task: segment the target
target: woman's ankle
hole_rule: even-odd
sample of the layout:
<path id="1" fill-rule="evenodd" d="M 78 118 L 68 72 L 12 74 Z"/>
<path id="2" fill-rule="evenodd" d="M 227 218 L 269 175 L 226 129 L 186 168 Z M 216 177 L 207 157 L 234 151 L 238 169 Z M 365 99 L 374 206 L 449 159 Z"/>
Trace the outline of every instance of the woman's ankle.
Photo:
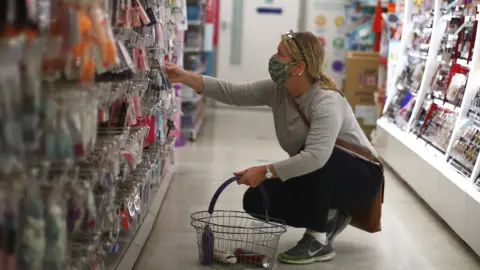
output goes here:
<path id="1" fill-rule="evenodd" d="M 328 243 L 328 239 L 326 233 L 327 232 L 319 232 L 315 230 L 307 228 L 305 233 L 306 233 L 312 236 L 318 241 L 322 244 L 325 245 Z"/>

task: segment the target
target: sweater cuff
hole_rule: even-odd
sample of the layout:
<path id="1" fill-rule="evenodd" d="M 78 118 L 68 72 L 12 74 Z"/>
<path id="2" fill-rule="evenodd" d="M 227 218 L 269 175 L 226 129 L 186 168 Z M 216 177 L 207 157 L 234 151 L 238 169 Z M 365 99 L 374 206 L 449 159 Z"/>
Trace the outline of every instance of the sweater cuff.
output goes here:
<path id="1" fill-rule="evenodd" d="M 208 76 L 202 75 L 203 85 L 203 90 L 202 95 L 209 97 L 213 94 L 214 89 L 218 88 L 218 84 L 216 79 L 212 77 Z"/>
<path id="2" fill-rule="evenodd" d="M 284 160 L 282 161 L 276 162 L 272 164 L 279 179 L 283 181 L 286 181 L 293 177 L 291 168 L 289 168 L 288 160 Z"/>

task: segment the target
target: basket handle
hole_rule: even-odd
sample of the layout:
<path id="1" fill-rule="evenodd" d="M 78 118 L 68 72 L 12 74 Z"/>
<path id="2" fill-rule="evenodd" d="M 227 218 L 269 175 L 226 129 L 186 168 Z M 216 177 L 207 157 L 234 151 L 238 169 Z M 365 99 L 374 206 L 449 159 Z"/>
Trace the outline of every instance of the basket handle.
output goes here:
<path id="1" fill-rule="evenodd" d="M 236 176 L 229 179 L 222 184 L 217 190 L 213 196 L 210 202 L 208 210 L 209 214 L 213 214 L 216 203 L 220 195 L 227 186 L 234 182 L 238 182 L 240 179 L 240 177 Z M 263 183 L 262 183 L 257 187 L 259 188 L 263 198 L 264 207 L 265 211 L 265 217 L 267 222 L 269 222 L 268 211 L 270 207 L 270 201 L 267 193 L 264 186 L 263 187 Z"/>

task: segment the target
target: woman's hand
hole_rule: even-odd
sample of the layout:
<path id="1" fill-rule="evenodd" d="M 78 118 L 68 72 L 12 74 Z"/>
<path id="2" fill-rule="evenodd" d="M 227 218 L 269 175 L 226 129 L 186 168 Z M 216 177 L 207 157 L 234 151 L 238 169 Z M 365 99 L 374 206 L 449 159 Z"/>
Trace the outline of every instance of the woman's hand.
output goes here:
<path id="1" fill-rule="evenodd" d="M 174 64 L 169 62 L 165 62 L 165 69 L 170 82 L 175 83 L 181 83 L 185 85 L 194 89 L 197 93 L 202 94 L 203 92 L 203 80 L 201 75 L 196 73 L 187 71 L 180 67 Z"/>
<path id="2" fill-rule="evenodd" d="M 243 184 L 252 187 L 256 187 L 262 182 L 266 179 L 266 167 L 264 166 L 259 166 L 257 167 L 252 167 L 246 170 L 239 172 L 235 172 L 234 175 L 240 177 L 239 184 Z"/>
<path id="3" fill-rule="evenodd" d="M 186 78 L 188 76 L 188 72 L 182 68 L 174 64 L 169 62 L 165 62 L 165 67 L 169 80 L 173 83 L 183 83 L 183 82 Z"/>

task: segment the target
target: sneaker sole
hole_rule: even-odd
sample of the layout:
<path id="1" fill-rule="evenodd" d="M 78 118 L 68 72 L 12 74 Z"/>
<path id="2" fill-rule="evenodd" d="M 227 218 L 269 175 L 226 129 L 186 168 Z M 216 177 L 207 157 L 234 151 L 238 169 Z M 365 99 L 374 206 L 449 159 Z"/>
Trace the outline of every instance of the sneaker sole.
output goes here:
<path id="1" fill-rule="evenodd" d="M 308 259 L 296 260 L 288 260 L 282 259 L 279 255 L 278 259 L 280 262 L 288 264 L 302 265 L 311 264 L 317 262 L 323 262 L 328 261 L 333 259 L 336 255 L 335 251 L 333 251 L 330 253 L 325 255 L 313 257 Z"/>
<path id="2" fill-rule="evenodd" d="M 351 221 L 351 216 L 348 216 L 342 224 L 337 229 L 333 235 L 329 238 L 329 242 L 332 243 L 333 243 L 334 239 L 348 226 Z"/>

